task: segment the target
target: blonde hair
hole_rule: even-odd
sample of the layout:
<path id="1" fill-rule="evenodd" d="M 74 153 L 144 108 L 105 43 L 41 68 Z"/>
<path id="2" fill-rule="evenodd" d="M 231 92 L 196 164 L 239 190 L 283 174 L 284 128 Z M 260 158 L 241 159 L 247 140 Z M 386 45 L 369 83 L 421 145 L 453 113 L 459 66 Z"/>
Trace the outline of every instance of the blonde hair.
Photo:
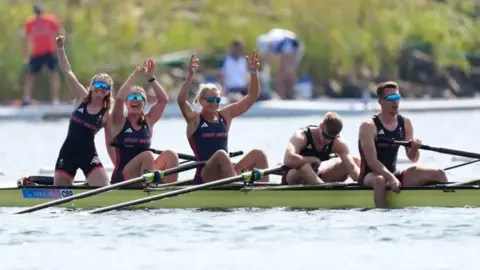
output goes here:
<path id="1" fill-rule="evenodd" d="M 324 125 L 327 129 L 329 134 L 332 135 L 332 134 L 339 135 L 343 128 L 343 123 L 341 118 L 337 113 L 333 112 L 327 112 L 325 115 L 323 122 L 323 127 Z"/>
<path id="2" fill-rule="evenodd" d="M 111 89 L 110 90 L 108 94 L 104 97 L 103 102 L 103 107 L 107 109 L 108 110 L 110 110 L 113 99 L 112 95 L 114 84 L 113 80 L 108 74 L 102 73 L 98 73 L 93 76 L 91 80 L 90 84 L 88 88 L 88 93 L 84 100 L 85 104 L 90 104 L 92 99 L 93 83 L 99 81 L 105 82 L 105 83 L 109 84 Z"/>
<path id="3" fill-rule="evenodd" d="M 195 103 L 193 104 L 199 105 L 200 99 L 200 98 L 204 96 L 205 92 L 210 90 L 216 92 L 219 96 L 221 93 L 221 92 L 220 88 L 216 85 L 211 83 L 206 83 L 208 84 L 201 84 L 199 85 L 199 89 L 193 101 Z"/>
<path id="4" fill-rule="evenodd" d="M 141 92 L 143 96 L 145 99 L 145 104 L 147 101 L 147 97 L 146 92 L 143 87 L 142 87 L 138 85 L 135 85 L 130 88 L 130 92 Z M 144 111 L 142 111 L 139 119 L 137 123 L 139 125 L 141 125 L 146 124 L 146 120 Z"/>

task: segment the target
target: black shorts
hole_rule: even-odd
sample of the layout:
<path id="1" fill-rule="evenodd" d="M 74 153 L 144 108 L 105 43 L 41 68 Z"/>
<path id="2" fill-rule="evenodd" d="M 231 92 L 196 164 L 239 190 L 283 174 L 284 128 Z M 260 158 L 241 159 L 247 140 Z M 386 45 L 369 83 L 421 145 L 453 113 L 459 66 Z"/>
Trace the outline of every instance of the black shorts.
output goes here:
<path id="1" fill-rule="evenodd" d="M 43 65 L 47 65 L 46 66 L 50 71 L 54 71 L 57 69 L 58 63 L 57 56 L 53 53 L 48 53 L 46 54 L 33 56 L 30 58 L 29 65 L 29 72 L 35 74 L 41 71 Z"/>
<path id="2" fill-rule="evenodd" d="M 90 147 L 80 148 L 77 147 L 73 148 L 64 145 L 61 149 L 55 165 L 55 172 L 63 173 L 69 175 L 72 179 L 75 178 L 76 173 L 78 169 L 81 169 L 87 179 L 93 171 L 98 168 L 103 168 L 103 164 L 102 164 L 94 147 Z"/>

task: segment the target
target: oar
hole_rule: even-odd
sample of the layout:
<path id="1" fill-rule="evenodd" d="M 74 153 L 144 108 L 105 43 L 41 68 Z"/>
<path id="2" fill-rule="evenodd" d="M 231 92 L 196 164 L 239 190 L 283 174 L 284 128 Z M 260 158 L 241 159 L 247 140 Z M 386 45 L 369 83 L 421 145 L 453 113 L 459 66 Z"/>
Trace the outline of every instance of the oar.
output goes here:
<path id="1" fill-rule="evenodd" d="M 480 159 L 476 159 L 476 160 L 471 161 L 460 164 L 445 168 L 444 171 L 450 170 L 456 168 L 465 166 L 471 164 L 475 163 L 480 161 Z"/>
<path id="2" fill-rule="evenodd" d="M 146 203 L 180 195 L 185 194 L 196 191 L 204 190 L 208 188 L 219 186 L 239 181 L 243 181 L 249 183 L 260 180 L 263 176 L 279 172 L 285 170 L 285 166 L 282 166 L 263 170 L 255 169 L 243 173 L 237 176 L 227 178 L 198 185 L 182 189 L 164 193 L 139 199 L 118 204 L 100 208 L 88 212 L 93 214 L 102 213 L 127 207 Z"/>
<path id="3" fill-rule="evenodd" d="M 18 212 L 16 214 L 28 213 L 43 209 L 48 207 L 57 205 L 72 201 L 78 199 L 84 198 L 102 193 L 107 191 L 134 184 L 142 182 L 151 183 L 156 183 L 163 179 L 166 176 L 177 173 L 190 170 L 206 163 L 206 161 L 200 161 L 178 166 L 162 171 L 156 171 L 147 173 L 139 177 L 114 184 L 107 186 L 95 189 L 82 193 L 71 196 L 48 202 L 34 206 Z M 230 154 L 232 158 L 237 155 L 242 155 L 244 151 L 238 151 Z M 173 182 L 172 185 L 179 185 L 184 183 L 184 181 Z"/>
<path id="4" fill-rule="evenodd" d="M 181 159 L 186 160 L 180 163 L 181 164 L 185 163 L 189 161 L 196 161 L 196 157 L 193 155 L 191 155 L 179 153 L 178 154 L 179 159 Z M 115 143 L 111 142 L 110 146 L 120 148 L 134 148 L 134 146 L 130 145 L 122 145 Z M 243 154 L 243 151 L 237 151 L 235 152 L 230 152 L 229 155 L 231 157 L 239 156 Z M 150 151 L 156 154 L 160 154 L 164 152 L 163 151 L 152 148 L 147 148 L 146 150 Z"/>
<path id="5" fill-rule="evenodd" d="M 195 168 L 200 165 L 202 165 L 207 161 L 202 161 L 198 162 L 195 162 L 168 169 L 163 171 L 156 171 L 147 173 L 139 177 L 107 186 L 95 189 L 85 192 L 71 196 L 48 202 L 34 206 L 18 212 L 16 214 L 28 213 L 43 209 L 48 207 L 57 205 L 61 204 L 75 200 L 84 198 L 92 196 L 112 190 L 120 188 L 126 186 L 142 182 L 150 183 L 159 181 L 165 177 L 165 176 L 189 170 Z M 178 184 L 180 182 L 174 182 Z"/>
<path id="6" fill-rule="evenodd" d="M 480 159 L 480 154 L 478 153 L 469 152 L 452 149 L 444 148 L 440 147 L 436 147 L 425 145 L 421 145 L 420 148 L 421 149 L 429 151 L 432 151 L 440 153 L 453 155 L 465 157 L 470 158 Z M 401 145 L 403 146 L 410 147 L 411 142 L 404 141 L 390 140 L 386 140 L 384 141 L 386 142 L 390 142 L 393 144 Z M 383 142 L 384 140 L 380 140 Z"/>

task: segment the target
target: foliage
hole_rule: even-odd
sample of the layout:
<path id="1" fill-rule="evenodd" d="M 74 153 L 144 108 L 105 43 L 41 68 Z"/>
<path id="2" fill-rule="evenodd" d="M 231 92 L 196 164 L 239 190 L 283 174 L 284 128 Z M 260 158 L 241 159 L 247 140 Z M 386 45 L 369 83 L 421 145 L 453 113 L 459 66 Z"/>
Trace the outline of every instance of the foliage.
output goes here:
<path id="1" fill-rule="evenodd" d="M 475 0 L 463 0 L 451 1 L 447 4 L 431 0 L 243 0 L 220 1 L 216 0 L 71 0 L 63 1 L 45 0 L 46 10 L 57 15 L 67 31 L 66 50 L 75 73 L 85 85 L 95 72 L 107 70 L 120 82 L 128 76 L 133 64 L 144 58 L 187 49 L 204 54 L 223 54 L 231 40 L 240 37 L 246 42 L 248 51 L 254 48 L 256 36 L 276 27 L 291 29 L 297 33 L 305 43 L 306 52 L 302 67 L 303 71 L 318 79 L 353 74 L 362 66 L 367 67 L 376 73 L 385 66 L 394 66 L 401 49 L 412 42 L 424 42 L 429 46 L 439 68 L 454 64 L 468 70 L 465 53 L 480 54 L 480 21 L 472 16 Z M 5 0 L 0 2 L 0 27 L 3 37 L 0 41 L 0 71 L 3 75 L 0 95 L 3 99 L 20 97 L 25 69 L 22 52 L 23 25 L 27 17 L 32 15 L 31 1 Z M 43 77 L 41 84 L 43 89 L 48 89 L 48 81 Z M 62 89 L 63 97 L 70 97 L 68 90 Z M 48 91 L 43 90 L 40 95 L 48 96 Z"/>

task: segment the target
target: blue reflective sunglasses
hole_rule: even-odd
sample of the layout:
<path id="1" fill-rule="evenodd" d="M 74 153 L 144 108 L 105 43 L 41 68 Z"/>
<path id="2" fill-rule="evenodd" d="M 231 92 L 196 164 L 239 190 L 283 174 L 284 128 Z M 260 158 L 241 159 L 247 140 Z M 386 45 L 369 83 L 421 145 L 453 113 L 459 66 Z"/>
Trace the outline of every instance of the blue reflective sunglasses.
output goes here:
<path id="1" fill-rule="evenodd" d="M 385 95 L 384 100 L 392 102 L 390 101 L 397 101 L 401 100 L 401 95 L 399 94 L 391 94 L 386 96 Z"/>
<path id="2" fill-rule="evenodd" d="M 133 101 L 134 100 L 141 101 L 145 101 L 145 99 L 141 94 L 137 93 L 132 93 L 127 96 L 127 100 Z"/>
<path id="3" fill-rule="evenodd" d="M 92 85 L 94 88 L 101 89 L 108 91 L 110 91 L 111 88 L 110 85 L 104 82 L 100 81 L 97 81 L 92 84 Z"/>
<path id="4" fill-rule="evenodd" d="M 221 98 L 219 97 L 204 97 L 203 99 L 207 101 L 207 103 L 220 103 Z"/>

